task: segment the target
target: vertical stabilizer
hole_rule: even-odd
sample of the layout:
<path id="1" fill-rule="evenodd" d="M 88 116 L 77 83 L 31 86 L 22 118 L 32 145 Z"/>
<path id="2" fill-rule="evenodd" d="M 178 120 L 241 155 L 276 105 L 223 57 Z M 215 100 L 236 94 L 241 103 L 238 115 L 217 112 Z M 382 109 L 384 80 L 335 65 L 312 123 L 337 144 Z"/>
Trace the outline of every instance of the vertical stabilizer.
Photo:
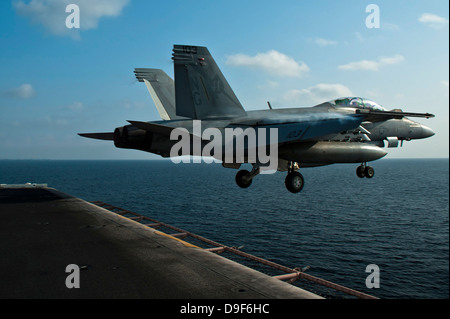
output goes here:
<path id="1" fill-rule="evenodd" d="M 175 92 L 174 81 L 163 70 L 146 68 L 136 68 L 134 72 L 138 81 L 145 83 L 150 94 L 160 115 L 163 120 L 172 120 L 182 118 L 176 115 L 175 106 Z"/>
<path id="2" fill-rule="evenodd" d="M 174 68 L 175 72 L 175 93 L 176 115 L 197 119 L 201 119 L 223 117 L 233 117 L 244 116 L 247 114 L 206 47 L 175 45 L 173 51 Z"/>

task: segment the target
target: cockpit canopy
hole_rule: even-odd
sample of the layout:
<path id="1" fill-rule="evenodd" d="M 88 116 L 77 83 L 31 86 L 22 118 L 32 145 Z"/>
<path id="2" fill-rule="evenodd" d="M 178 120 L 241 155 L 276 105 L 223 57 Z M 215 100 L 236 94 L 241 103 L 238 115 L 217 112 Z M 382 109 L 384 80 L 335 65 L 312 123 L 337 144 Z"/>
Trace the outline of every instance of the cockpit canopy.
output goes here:
<path id="1" fill-rule="evenodd" d="M 370 100 L 364 98 L 354 97 L 345 97 L 347 98 L 342 98 L 330 101 L 328 102 L 338 107 L 352 107 L 364 109 L 368 109 L 376 111 L 386 111 L 386 109 L 377 103 Z"/>

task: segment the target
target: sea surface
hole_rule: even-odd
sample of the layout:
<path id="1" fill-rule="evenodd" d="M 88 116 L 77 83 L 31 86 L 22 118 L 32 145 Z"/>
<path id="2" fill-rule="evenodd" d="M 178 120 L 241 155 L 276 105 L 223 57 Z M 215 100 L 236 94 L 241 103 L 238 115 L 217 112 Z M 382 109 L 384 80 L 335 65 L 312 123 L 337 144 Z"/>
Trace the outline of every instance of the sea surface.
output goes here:
<path id="1" fill-rule="evenodd" d="M 306 273 L 382 298 L 449 298 L 449 159 L 416 159 L 412 160 L 384 159 L 371 164 L 375 169 L 375 177 L 371 179 L 359 179 L 355 173 L 357 165 L 339 165 L 301 169 L 306 181 L 303 191 L 297 194 L 288 193 L 284 185 L 285 173 L 257 176 L 249 189 L 240 189 L 234 182 L 236 170 L 226 169 L 219 164 L 175 164 L 168 160 L 134 161 L 50 161 L 6 160 L 0 161 L 0 183 L 46 183 L 51 187 L 89 201 L 98 200 L 136 212 L 200 235 L 228 246 L 244 246 L 244 251 L 289 267 L 311 267 Z M 366 288 L 366 266 L 376 264 L 380 271 L 380 288 Z M 332 293 L 326 291 L 325 295 L 333 297 Z"/>

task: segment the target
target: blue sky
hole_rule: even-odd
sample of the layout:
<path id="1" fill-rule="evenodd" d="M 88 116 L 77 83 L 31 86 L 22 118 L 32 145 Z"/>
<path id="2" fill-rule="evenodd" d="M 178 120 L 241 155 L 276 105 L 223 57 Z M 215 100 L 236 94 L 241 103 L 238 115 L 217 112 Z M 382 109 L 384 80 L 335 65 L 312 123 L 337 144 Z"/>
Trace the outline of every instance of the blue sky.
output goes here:
<path id="1" fill-rule="evenodd" d="M 388 158 L 448 157 L 449 151 L 449 2 L 443 0 L 417 1 L 221 1 L 74 0 L 15 0 L 0 2 L 0 68 L 0 159 L 146 159 L 155 157 L 149 153 L 116 149 L 111 143 L 80 138 L 76 133 L 112 131 L 115 127 L 127 124 L 126 120 L 159 120 L 159 116 L 144 85 L 135 80 L 133 73 L 135 67 L 161 68 L 172 76 L 171 51 L 173 44 L 207 45 L 246 110 L 264 109 L 269 99 L 273 107 L 311 106 L 346 94 L 371 98 L 389 109 L 401 108 L 405 111 L 435 113 L 437 118 L 418 121 L 434 129 L 437 134 L 430 139 L 406 143 L 402 149 L 389 149 Z M 67 29 L 65 8 L 70 2 L 80 6 L 81 29 Z M 372 3 L 379 6 L 381 28 L 366 28 L 366 6 Z"/>

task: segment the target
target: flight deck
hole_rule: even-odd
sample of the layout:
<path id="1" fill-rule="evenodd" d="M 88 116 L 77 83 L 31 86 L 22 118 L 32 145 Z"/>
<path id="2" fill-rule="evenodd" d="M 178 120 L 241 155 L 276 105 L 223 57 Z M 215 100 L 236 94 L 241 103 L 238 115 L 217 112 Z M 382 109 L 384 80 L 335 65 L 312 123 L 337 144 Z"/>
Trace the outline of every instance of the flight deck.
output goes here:
<path id="1" fill-rule="evenodd" d="M 204 238 L 137 214 L 99 202 L 91 203 L 43 185 L 29 184 L 25 185 L 0 185 L 0 271 L 2 275 L 0 290 L 0 298 L 63 298 L 136 298 L 159 299 L 318 299 L 323 297 L 283 281 L 306 278 L 304 273 L 263 260 L 270 266 L 280 267 L 287 274 L 278 276 L 270 276 L 217 254 L 226 251 L 261 259 L 240 251 L 236 248 L 221 245 Z M 70 280 L 75 273 L 68 270 L 71 264 L 78 268 L 78 287 L 70 286 Z M 185 236 L 210 244 L 211 248 L 206 248 L 184 241 Z M 349 289 L 350 293 L 360 298 L 372 297 Z M 172 234 L 158 230 L 161 226 L 172 229 L 176 232 Z"/>

